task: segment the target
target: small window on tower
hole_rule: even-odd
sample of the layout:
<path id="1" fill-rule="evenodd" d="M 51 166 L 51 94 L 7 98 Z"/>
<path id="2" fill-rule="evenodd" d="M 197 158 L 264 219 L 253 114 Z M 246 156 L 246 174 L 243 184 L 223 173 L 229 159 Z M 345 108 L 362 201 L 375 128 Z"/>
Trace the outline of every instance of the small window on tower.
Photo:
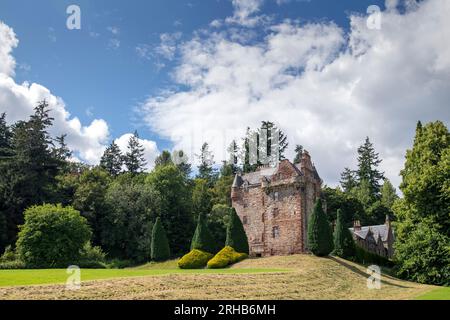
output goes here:
<path id="1" fill-rule="evenodd" d="M 277 208 L 273 208 L 272 214 L 274 218 L 278 216 L 279 212 L 279 209 Z"/>
<path id="2" fill-rule="evenodd" d="M 243 216 L 243 223 L 245 226 L 248 222 L 247 216 Z"/>
<path id="3" fill-rule="evenodd" d="M 279 238 L 280 234 L 280 231 L 278 226 L 274 226 L 272 232 L 273 238 Z"/>
<path id="4" fill-rule="evenodd" d="M 280 193 L 276 192 L 274 194 L 274 200 L 277 201 L 279 200 L 279 194 Z"/>

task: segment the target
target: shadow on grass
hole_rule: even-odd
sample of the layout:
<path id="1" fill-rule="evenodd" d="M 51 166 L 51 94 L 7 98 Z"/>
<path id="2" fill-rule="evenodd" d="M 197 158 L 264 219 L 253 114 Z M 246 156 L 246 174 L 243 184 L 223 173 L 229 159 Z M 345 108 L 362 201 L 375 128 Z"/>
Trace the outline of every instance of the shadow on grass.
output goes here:
<path id="1" fill-rule="evenodd" d="M 329 256 L 328 259 L 332 260 L 337 263 L 355 273 L 367 279 L 370 275 L 367 273 L 362 271 L 358 268 L 342 260 L 336 258 L 332 256 Z M 392 277 L 387 276 L 383 273 L 382 276 L 381 283 L 384 284 L 393 286 L 401 288 L 410 288 L 410 287 L 397 284 L 384 280 L 382 279 L 388 277 L 392 279 Z"/>

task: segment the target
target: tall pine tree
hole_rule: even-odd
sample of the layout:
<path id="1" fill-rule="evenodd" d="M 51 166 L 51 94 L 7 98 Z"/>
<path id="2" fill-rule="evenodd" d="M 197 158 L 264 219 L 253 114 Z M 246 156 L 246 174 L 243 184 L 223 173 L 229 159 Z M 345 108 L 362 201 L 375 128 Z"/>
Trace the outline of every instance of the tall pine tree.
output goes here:
<path id="1" fill-rule="evenodd" d="M 359 183 L 364 180 L 368 182 L 370 186 L 370 190 L 375 198 L 378 198 L 380 194 L 380 180 L 384 179 L 384 173 L 379 171 L 377 168 L 382 161 L 379 157 L 379 154 L 375 152 L 374 145 L 370 142 L 369 137 L 366 137 L 365 143 L 358 148 L 358 164 L 357 175 Z"/>
<path id="2" fill-rule="evenodd" d="M 342 173 L 341 174 L 340 184 L 344 192 L 349 192 L 358 185 L 356 174 L 354 171 L 346 167 Z"/>
<path id="3" fill-rule="evenodd" d="M 217 172 L 213 169 L 214 161 L 214 157 L 212 153 L 209 149 L 208 143 L 204 143 L 201 148 L 201 152 L 198 156 L 200 163 L 198 167 L 198 173 L 197 178 L 206 180 L 209 187 L 212 187 L 217 179 Z"/>
<path id="4" fill-rule="evenodd" d="M 124 163 L 128 171 L 133 174 L 139 173 L 143 171 L 147 163 L 144 157 L 144 148 L 139 140 L 139 136 L 137 131 L 130 137 L 128 142 L 127 151 L 124 157 Z"/>
<path id="5" fill-rule="evenodd" d="M 106 149 L 101 158 L 100 163 L 100 167 L 107 171 L 107 172 L 113 176 L 119 175 L 122 170 L 123 162 L 123 156 L 118 145 L 113 141 Z"/>

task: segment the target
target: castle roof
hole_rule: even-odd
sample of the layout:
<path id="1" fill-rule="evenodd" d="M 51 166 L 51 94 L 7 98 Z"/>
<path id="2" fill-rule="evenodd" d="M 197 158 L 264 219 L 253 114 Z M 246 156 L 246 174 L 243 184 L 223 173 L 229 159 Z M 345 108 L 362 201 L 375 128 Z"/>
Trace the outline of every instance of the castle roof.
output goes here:
<path id="1" fill-rule="evenodd" d="M 354 228 L 349 228 L 350 231 L 357 236 L 362 239 L 366 239 L 370 232 L 373 234 L 375 240 L 379 236 L 383 242 L 384 242 L 388 240 L 388 227 L 385 223 L 384 225 L 365 226 L 357 230 L 354 230 Z"/>

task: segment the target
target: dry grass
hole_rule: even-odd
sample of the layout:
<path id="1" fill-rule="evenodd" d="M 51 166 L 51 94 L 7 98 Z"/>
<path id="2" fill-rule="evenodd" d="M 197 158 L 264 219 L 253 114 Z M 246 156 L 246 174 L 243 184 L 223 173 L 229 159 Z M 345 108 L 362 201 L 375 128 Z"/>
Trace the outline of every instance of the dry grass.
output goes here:
<path id="1" fill-rule="evenodd" d="M 55 285 L 35 286 L 0 288 L 0 299 L 181 299 L 333 299 L 412 299 L 437 287 L 423 285 L 399 280 L 392 277 L 383 275 L 382 280 L 382 286 L 380 290 L 369 290 L 366 285 L 367 274 L 364 267 L 340 259 L 330 258 L 319 258 L 308 255 L 295 255 L 293 256 L 264 258 L 260 259 L 250 259 L 237 264 L 232 268 L 288 268 L 293 271 L 280 273 L 228 274 L 175 274 L 91 281 L 83 282 L 81 289 L 74 291 L 66 291 L 64 285 Z"/>

